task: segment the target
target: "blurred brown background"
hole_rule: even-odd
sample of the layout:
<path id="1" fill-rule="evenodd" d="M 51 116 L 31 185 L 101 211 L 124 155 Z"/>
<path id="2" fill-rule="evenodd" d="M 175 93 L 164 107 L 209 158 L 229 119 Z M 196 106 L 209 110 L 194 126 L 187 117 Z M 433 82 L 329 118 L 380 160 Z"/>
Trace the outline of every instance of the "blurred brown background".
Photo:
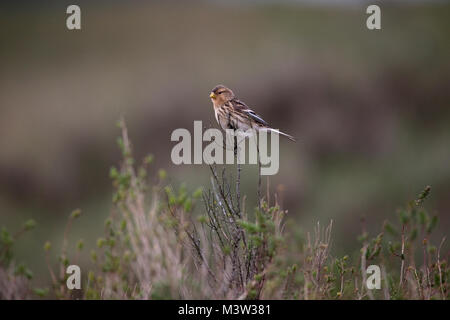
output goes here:
<path id="1" fill-rule="evenodd" d="M 170 133 L 177 128 L 193 128 L 193 120 L 202 120 L 206 126 L 216 125 L 208 93 L 217 84 L 224 83 L 273 125 L 299 138 L 297 144 L 282 142 L 279 174 L 271 178 L 271 186 L 284 185 L 284 206 L 301 229 L 310 229 L 314 223 L 334 220 L 334 249 L 336 253 L 356 248 L 361 216 L 365 216 L 369 230 L 378 232 L 384 219 L 395 219 L 395 210 L 413 198 L 429 183 L 433 188 L 427 207 L 438 213 L 441 221 L 438 234 L 448 234 L 450 201 L 450 4 L 437 2 L 387 2 L 382 5 L 382 31 L 369 31 L 366 27 L 366 2 L 354 2 L 350 5 L 329 5 L 326 1 L 317 6 L 300 2 L 251 1 L 227 4 L 217 1 L 178 2 L 148 1 L 102 1 L 96 2 L 78 1 L 82 11 L 82 31 L 68 31 L 65 25 L 67 1 L 43 1 L 39 4 L 29 1 L 21 6 L 1 4 L 0 17 L 0 225 L 15 230 L 29 217 L 38 221 L 38 227 L 17 245 L 19 259 L 29 264 L 44 281 L 48 278 L 42 245 L 47 240 L 60 244 L 68 214 L 73 208 L 82 208 L 83 216 L 74 226 L 70 239 L 84 238 L 89 249 L 103 230 L 103 221 L 109 213 L 112 187 L 108 176 L 110 166 L 118 163 L 120 156 L 115 143 L 118 132 L 115 122 L 124 113 L 138 158 L 152 152 L 156 158 L 155 169 L 168 169 L 171 183 L 186 182 L 191 191 L 200 186 L 208 188 L 209 174 L 207 166 L 173 166 L 170 159 Z M 243 173 L 244 192 L 254 201 L 257 178 L 255 167 L 245 167 Z"/>

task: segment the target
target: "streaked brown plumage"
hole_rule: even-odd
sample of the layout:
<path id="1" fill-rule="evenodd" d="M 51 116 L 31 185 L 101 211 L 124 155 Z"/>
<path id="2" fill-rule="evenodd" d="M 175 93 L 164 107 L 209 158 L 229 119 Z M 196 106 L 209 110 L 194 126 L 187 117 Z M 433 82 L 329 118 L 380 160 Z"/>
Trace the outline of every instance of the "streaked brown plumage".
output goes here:
<path id="1" fill-rule="evenodd" d="M 210 96 L 214 109 L 217 122 L 224 130 L 229 129 L 246 131 L 250 129 L 271 131 L 285 136 L 294 142 L 296 140 L 291 136 L 278 130 L 271 128 L 266 121 L 265 121 L 245 104 L 245 103 L 235 98 L 233 91 L 222 85 L 218 85 L 211 91 Z"/>

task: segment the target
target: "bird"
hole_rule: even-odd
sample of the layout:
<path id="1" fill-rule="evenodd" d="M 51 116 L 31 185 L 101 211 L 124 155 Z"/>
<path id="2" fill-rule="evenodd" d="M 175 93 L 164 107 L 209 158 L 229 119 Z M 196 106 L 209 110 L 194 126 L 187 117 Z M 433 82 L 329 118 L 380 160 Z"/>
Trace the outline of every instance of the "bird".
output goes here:
<path id="1" fill-rule="evenodd" d="M 244 103 L 236 98 L 232 90 L 223 85 L 218 85 L 212 89 L 209 96 L 213 104 L 216 120 L 223 130 L 229 129 L 246 131 L 250 129 L 254 129 L 257 131 L 267 131 L 276 133 L 282 135 L 295 142 L 296 141 L 294 137 L 279 130 L 271 128 L 268 123 L 264 120 Z"/>

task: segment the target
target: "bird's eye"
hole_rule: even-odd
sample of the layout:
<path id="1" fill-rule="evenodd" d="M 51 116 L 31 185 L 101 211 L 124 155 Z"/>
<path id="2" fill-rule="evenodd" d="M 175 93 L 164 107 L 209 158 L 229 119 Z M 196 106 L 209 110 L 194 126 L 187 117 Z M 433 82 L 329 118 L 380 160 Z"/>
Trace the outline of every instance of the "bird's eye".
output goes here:
<path id="1" fill-rule="evenodd" d="M 220 94 L 221 94 L 225 92 L 223 91 L 219 92 L 217 93 Z"/>

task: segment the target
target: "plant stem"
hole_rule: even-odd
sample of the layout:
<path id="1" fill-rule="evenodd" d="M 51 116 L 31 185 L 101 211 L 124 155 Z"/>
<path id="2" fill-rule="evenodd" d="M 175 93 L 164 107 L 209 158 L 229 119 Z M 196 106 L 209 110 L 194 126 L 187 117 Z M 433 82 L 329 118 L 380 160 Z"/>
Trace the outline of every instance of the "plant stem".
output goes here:
<path id="1" fill-rule="evenodd" d="M 399 283 L 400 288 L 402 287 L 404 275 L 404 270 L 405 258 L 404 254 L 405 244 L 405 224 L 403 224 L 402 229 L 401 239 L 402 239 L 401 258 L 400 282 Z"/>

